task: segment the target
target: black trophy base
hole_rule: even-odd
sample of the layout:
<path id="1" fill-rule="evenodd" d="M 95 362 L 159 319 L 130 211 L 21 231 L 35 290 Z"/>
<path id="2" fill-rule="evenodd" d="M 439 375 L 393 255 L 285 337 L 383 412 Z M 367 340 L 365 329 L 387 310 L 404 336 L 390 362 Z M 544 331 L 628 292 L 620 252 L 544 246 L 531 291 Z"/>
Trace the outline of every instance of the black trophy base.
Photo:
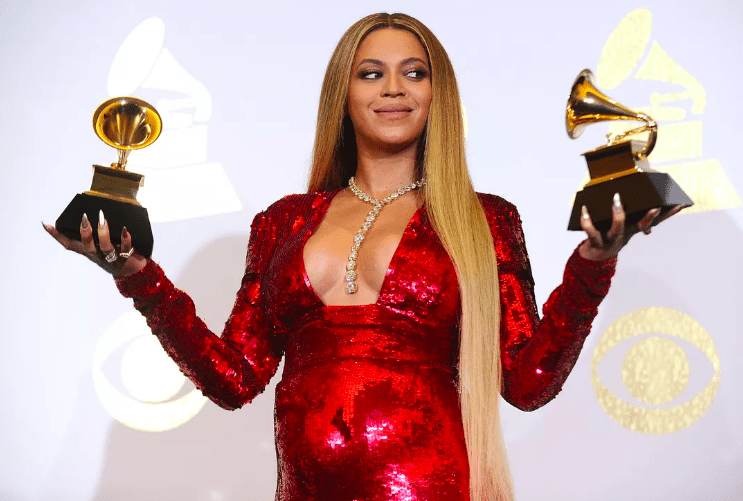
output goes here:
<path id="1" fill-rule="evenodd" d="M 147 258 L 151 257 L 154 241 L 151 227 L 146 208 L 129 203 L 89 194 L 77 194 L 56 221 L 55 226 L 58 231 L 73 240 L 80 240 L 80 227 L 83 213 L 87 214 L 90 222 L 94 227 L 93 236 L 96 246 L 98 246 L 98 237 L 95 228 L 98 223 L 100 210 L 102 210 L 108 224 L 111 240 L 114 245 L 121 245 L 121 230 L 125 225 L 132 238 L 132 245 L 136 252 Z"/>
<path id="2" fill-rule="evenodd" d="M 595 228 L 603 233 L 609 232 L 612 222 L 612 205 L 614 193 L 619 193 L 626 215 L 626 225 L 630 226 L 639 222 L 646 214 L 648 210 L 660 207 L 662 214 L 677 206 L 690 207 L 694 203 L 675 181 L 668 174 L 657 172 L 638 172 L 628 175 L 587 187 L 577 193 L 568 226 L 568 230 L 575 231 L 580 231 L 581 206 L 586 205 Z"/>

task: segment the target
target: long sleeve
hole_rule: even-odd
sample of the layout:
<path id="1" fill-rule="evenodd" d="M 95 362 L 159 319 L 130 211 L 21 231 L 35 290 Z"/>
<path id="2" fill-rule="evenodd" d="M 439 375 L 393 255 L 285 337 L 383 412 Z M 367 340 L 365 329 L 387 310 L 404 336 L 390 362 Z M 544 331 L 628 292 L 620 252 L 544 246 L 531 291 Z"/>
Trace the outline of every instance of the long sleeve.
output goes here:
<path id="1" fill-rule="evenodd" d="M 130 276 L 115 279 L 121 294 L 134 299 L 134 306 L 146 319 L 149 326 L 170 356 L 202 392 L 220 406 L 232 410 L 249 402 L 263 390 L 276 371 L 284 351 L 282 337 L 267 318 L 262 302 L 261 283 L 262 273 L 271 254 L 273 238 L 271 225 L 265 213 L 259 213 L 252 223 L 245 272 L 235 303 L 221 337 L 212 333 L 197 315 L 191 298 L 172 284 L 157 264 L 150 260 L 143 270 Z"/>
<path id="2" fill-rule="evenodd" d="M 501 296 L 501 354 L 503 378 L 502 396 L 510 403 L 521 410 L 534 410 L 546 404 L 558 394 L 576 362 L 601 302 L 607 293 L 616 267 L 616 258 L 600 262 L 587 260 L 580 256 L 577 248 L 567 262 L 562 283 L 551 294 L 543 307 L 543 318 L 539 318 L 534 293 L 534 284 L 520 219 L 515 207 L 508 203 L 498 211 L 488 210 L 488 199 L 483 202 L 494 237 L 498 264 Z"/>

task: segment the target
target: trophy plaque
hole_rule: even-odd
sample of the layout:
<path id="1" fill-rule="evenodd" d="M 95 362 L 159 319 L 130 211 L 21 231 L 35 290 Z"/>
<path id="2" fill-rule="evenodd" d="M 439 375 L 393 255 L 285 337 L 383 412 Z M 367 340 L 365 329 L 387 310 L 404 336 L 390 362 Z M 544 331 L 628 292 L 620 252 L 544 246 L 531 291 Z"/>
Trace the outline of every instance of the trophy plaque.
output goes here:
<path id="1" fill-rule="evenodd" d="M 76 196 L 56 221 L 55 226 L 58 231 L 71 239 L 80 241 L 80 226 L 83 214 L 87 214 L 90 224 L 97 225 L 101 209 L 108 223 L 112 245 L 120 245 L 122 228 L 126 227 L 132 239 L 132 247 L 141 255 L 148 258 L 152 255 L 153 237 L 147 210 L 137 202 L 136 197 L 139 187 L 143 185 L 144 175 L 125 170 L 130 150 L 140 149 L 152 144 L 158 137 L 162 129 L 162 120 L 156 109 L 143 100 L 131 97 L 117 97 L 102 103 L 93 114 L 93 128 L 101 140 L 118 150 L 118 161 L 107 167 L 93 164 L 94 174 L 90 190 Z M 97 231 L 93 231 L 94 242 L 98 245 Z"/>
<path id="2" fill-rule="evenodd" d="M 603 121 L 626 120 L 645 121 L 643 126 L 617 134 L 607 133 L 607 144 L 583 154 L 588 165 L 590 180 L 576 195 L 567 230 L 580 231 L 581 206 L 586 206 L 596 229 L 604 233 L 610 229 L 612 222 L 612 200 L 615 193 L 619 193 L 626 215 L 625 225 L 633 225 L 640 221 L 650 209 L 661 208 L 661 214 L 677 206 L 689 207 L 694 203 L 669 174 L 657 172 L 650 168 L 647 157 L 655 146 L 657 135 L 657 123 L 644 113 L 639 113 L 623 106 L 595 89 L 592 71 L 586 69 L 580 73 L 573 84 L 566 111 L 566 130 L 571 139 L 579 137 L 587 125 Z M 629 136 L 649 132 L 646 140 L 629 139 Z"/>

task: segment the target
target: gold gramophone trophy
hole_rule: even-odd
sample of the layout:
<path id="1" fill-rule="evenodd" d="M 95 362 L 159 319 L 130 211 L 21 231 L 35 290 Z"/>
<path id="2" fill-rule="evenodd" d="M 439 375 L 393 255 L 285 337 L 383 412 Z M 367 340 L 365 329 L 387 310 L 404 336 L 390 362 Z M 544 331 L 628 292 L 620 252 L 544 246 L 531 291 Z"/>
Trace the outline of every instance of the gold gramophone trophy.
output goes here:
<path id="1" fill-rule="evenodd" d="M 612 223 L 612 200 L 615 193 L 619 193 L 626 215 L 626 225 L 636 224 L 650 209 L 661 208 L 661 214 L 676 206 L 690 207 L 694 203 L 674 180 L 667 174 L 652 170 L 649 166 L 647 157 L 655 146 L 657 135 L 657 123 L 644 113 L 639 113 L 623 106 L 596 89 L 591 71 L 587 69 L 581 72 L 573 84 L 566 111 L 566 127 L 568 135 L 573 139 L 578 138 L 587 125 L 603 121 L 626 120 L 644 121 L 646 125 L 618 134 L 607 133 L 607 144 L 583 154 L 588 165 L 590 180 L 581 191 L 577 193 L 568 226 L 568 230 L 580 230 L 581 206 L 586 205 L 595 227 L 602 232 L 608 231 Z M 646 141 L 624 139 L 644 132 L 650 132 Z"/>
<path id="2" fill-rule="evenodd" d="M 136 195 L 144 179 L 143 175 L 125 170 L 128 156 L 131 150 L 144 148 L 154 142 L 162 131 L 162 121 L 158 112 L 148 102 L 132 97 L 117 97 L 102 103 L 93 114 L 93 128 L 101 140 L 118 150 L 119 159 L 109 167 L 94 165 L 94 174 L 90 190 L 76 196 L 56 221 L 55 226 L 59 232 L 74 240 L 80 240 L 80 226 L 83 214 L 87 214 L 91 225 L 98 225 L 99 211 L 102 210 L 108 223 L 111 241 L 115 245 L 120 245 L 122 227 L 126 227 L 132 238 L 132 246 L 140 255 L 150 258 L 153 247 L 153 237 L 147 210 L 137 202 Z M 98 245 L 97 231 L 92 234 Z"/>

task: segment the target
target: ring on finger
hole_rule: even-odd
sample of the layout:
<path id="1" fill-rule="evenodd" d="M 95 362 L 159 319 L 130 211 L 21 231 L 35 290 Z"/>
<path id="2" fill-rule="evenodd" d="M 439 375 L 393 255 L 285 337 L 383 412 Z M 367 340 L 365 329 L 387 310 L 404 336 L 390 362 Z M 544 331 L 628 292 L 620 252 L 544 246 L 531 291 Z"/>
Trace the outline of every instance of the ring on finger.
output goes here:
<path id="1" fill-rule="evenodd" d="M 118 256 L 115 249 L 113 249 L 110 253 L 106 254 L 105 257 L 106 262 L 111 263 L 112 263 L 118 259 Z"/>
<path id="2" fill-rule="evenodd" d="M 129 251 L 125 252 L 121 252 L 119 255 L 120 257 L 127 258 L 131 257 L 132 253 L 134 252 L 134 248 L 132 246 Z"/>

